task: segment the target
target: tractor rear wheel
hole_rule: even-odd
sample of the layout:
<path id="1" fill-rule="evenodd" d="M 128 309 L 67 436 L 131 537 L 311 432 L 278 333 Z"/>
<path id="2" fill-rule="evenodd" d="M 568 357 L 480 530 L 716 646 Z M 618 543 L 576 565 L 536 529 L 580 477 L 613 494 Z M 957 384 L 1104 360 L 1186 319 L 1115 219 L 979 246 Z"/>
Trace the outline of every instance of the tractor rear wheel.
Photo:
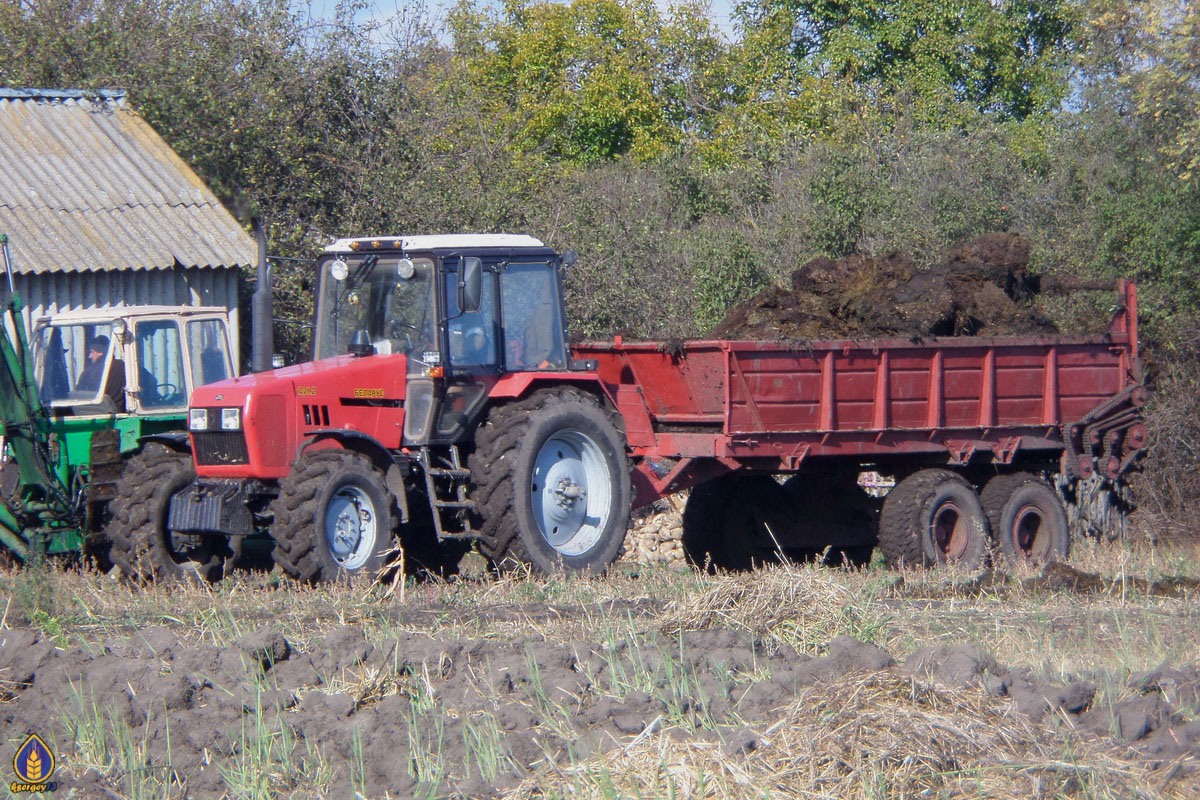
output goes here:
<path id="1" fill-rule="evenodd" d="M 972 486 L 958 474 L 945 469 L 926 469 L 909 476 L 894 487 L 885 499 L 880 518 L 879 547 L 893 566 L 931 566 L 943 563 L 950 563 L 973 569 L 985 565 L 990 551 L 989 524 L 979 498 Z"/>
<path id="2" fill-rule="evenodd" d="M 682 543 L 686 557 L 692 565 L 711 572 L 720 569 L 732 571 L 747 571 L 766 564 L 777 563 L 785 556 L 776 540 L 786 522 L 778 517 L 792 505 L 790 498 L 781 485 L 768 475 L 726 475 L 695 486 L 691 491 L 682 516 Z"/>
<path id="3" fill-rule="evenodd" d="M 190 455 L 173 451 L 153 443 L 128 460 L 117 483 L 116 497 L 109 503 L 110 518 L 103 533 L 111 543 L 109 555 L 126 577 L 141 580 L 170 581 L 192 579 L 215 581 L 220 579 L 238 556 L 240 541 L 214 535 L 178 534 L 167 529 L 167 519 L 172 496 L 195 480 L 195 473 Z"/>
<path id="4" fill-rule="evenodd" d="M 386 555 L 395 543 L 396 526 L 395 501 L 386 488 L 383 473 L 361 454 L 341 449 L 326 449 L 306 452 L 280 484 L 280 492 L 268 508 L 275 517 L 270 532 L 276 544 L 272 552 L 275 563 L 289 576 L 299 581 L 309 583 L 343 580 L 357 574 L 375 575 L 385 565 Z"/>
<path id="5" fill-rule="evenodd" d="M 1005 559 L 1012 563 L 1031 561 L 1039 563 L 1066 559 L 1069 553 L 1070 533 L 1066 509 L 1056 493 L 1046 482 L 1030 473 L 994 476 L 986 485 L 981 495 L 982 504 L 988 516 L 992 532 Z"/>
<path id="6" fill-rule="evenodd" d="M 557 570 L 602 572 L 616 559 L 628 529 L 631 498 L 630 468 L 623 436 L 607 411 L 590 395 L 575 389 L 542 390 L 520 401 L 493 408 L 476 433 L 476 448 L 468 460 L 473 482 L 472 497 L 476 505 L 480 550 L 501 568 L 526 563 L 545 574 Z"/>

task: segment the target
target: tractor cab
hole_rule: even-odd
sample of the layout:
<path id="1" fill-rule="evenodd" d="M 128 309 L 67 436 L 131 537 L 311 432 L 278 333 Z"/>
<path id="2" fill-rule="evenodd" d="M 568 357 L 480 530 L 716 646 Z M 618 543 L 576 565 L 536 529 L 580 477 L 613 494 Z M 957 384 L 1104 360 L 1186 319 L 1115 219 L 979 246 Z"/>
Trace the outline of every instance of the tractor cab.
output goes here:
<path id="1" fill-rule="evenodd" d="M 320 285 L 314 336 L 314 360 L 341 356 L 403 356 L 406 374 L 404 445 L 455 441 L 485 402 L 492 387 L 505 373 L 567 370 L 567 353 L 560 273 L 561 257 L 534 237 L 499 234 L 340 240 L 328 248 L 319 262 Z"/>
<path id="2" fill-rule="evenodd" d="M 230 353 L 227 311 L 216 308 L 141 307 L 65 313 L 36 320 L 31 341 L 35 378 L 42 403 L 58 417 L 122 414 L 144 415 L 184 414 L 192 387 L 223 380 L 235 374 Z"/>

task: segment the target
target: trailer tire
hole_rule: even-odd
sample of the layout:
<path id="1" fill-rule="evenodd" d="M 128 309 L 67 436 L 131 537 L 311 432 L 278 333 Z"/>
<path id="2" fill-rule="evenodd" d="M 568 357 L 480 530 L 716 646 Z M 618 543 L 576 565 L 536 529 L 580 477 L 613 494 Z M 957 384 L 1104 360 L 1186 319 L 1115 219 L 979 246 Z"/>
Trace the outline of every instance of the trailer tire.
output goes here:
<path id="1" fill-rule="evenodd" d="M 520 401 L 493 408 L 476 432 L 474 452 L 468 457 L 480 550 L 500 569 L 527 564 L 545 575 L 560 569 L 601 573 L 617 558 L 629 526 L 631 495 L 630 467 L 623 435 L 613 417 L 591 395 L 573 388 L 541 390 Z"/>
<path id="2" fill-rule="evenodd" d="M 1067 559 L 1070 547 L 1070 529 L 1065 507 L 1055 491 L 1045 481 L 1030 473 L 994 476 L 986 485 L 981 495 L 982 504 L 987 514 L 992 532 L 1006 561 L 1013 564 L 1025 561 L 1037 563 Z"/>
<path id="3" fill-rule="evenodd" d="M 385 564 L 387 553 L 393 548 L 397 524 L 396 501 L 387 490 L 383 474 L 365 455 L 342 449 L 307 450 L 280 484 L 280 494 L 270 502 L 269 510 L 275 517 L 270 531 L 275 543 L 271 556 L 284 573 L 300 582 L 313 583 L 345 580 L 356 574 L 375 576 Z"/>
<path id="4" fill-rule="evenodd" d="M 682 540 L 685 556 L 691 565 L 711 573 L 719 569 L 730 571 L 748 571 L 767 564 L 778 563 L 785 557 L 768 529 L 773 514 L 786 513 L 791 501 L 785 490 L 772 477 L 765 475 L 726 475 L 698 485 L 692 489 L 682 515 Z"/>
<path id="5" fill-rule="evenodd" d="M 880 517 L 879 546 L 892 566 L 932 566 L 942 563 L 951 563 L 972 569 L 985 565 L 990 551 L 989 524 L 979 497 L 972 486 L 958 474 L 945 469 L 925 469 L 905 478 L 890 491 L 885 499 Z"/>
<path id="6" fill-rule="evenodd" d="M 110 542 L 109 555 L 124 575 L 131 579 L 149 581 L 175 581 L 199 579 L 208 582 L 218 581 L 239 555 L 241 542 L 218 536 L 195 536 L 177 537 L 165 528 L 171 497 L 196 479 L 190 454 L 176 452 L 157 444 L 150 444 L 128 460 L 117 483 L 117 495 L 109 504 L 111 516 L 103 531 Z"/>

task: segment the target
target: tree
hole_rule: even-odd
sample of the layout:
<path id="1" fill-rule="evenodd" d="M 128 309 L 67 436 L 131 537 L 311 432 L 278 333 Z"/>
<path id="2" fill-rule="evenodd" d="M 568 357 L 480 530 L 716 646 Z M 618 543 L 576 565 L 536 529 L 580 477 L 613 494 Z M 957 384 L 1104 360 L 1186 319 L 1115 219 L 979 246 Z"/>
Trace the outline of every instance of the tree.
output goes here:
<path id="1" fill-rule="evenodd" d="M 749 37 L 768 31 L 779 44 L 786 41 L 787 55 L 803 73 L 846 79 L 870 94 L 882 105 L 909 97 L 921 118 L 932 123 L 957 123 L 955 108 L 958 104 L 1002 118 L 1021 118 L 1055 109 L 1064 92 L 1063 78 L 1072 27 L 1068 0 L 902 0 L 770 0 L 742 3 L 737 10 Z"/>
<path id="2" fill-rule="evenodd" d="M 516 123 L 516 146 L 524 152 L 545 152 L 548 157 L 576 163 L 598 163 L 627 154 L 643 160 L 661 155 L 701 129 L 719 77 L 722 46 L 698 4 L 685 3 L 663 13 L 651 0 L 575 0 L 567 4 L 511 0 L 496 14 L 470 2 L 460 5 L 450 17 L 455 57 L 463 63 L 466 76 L 480 88 L 487 104 L 483 111 Z"/>

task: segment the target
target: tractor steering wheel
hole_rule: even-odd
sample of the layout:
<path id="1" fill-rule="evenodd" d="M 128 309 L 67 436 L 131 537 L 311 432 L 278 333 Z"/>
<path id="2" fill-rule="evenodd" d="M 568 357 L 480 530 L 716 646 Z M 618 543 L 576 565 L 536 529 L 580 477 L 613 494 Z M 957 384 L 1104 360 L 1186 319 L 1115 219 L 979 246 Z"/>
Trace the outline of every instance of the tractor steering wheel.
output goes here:
<path id="1" fill-rule="evenodd" d="M 183 395 L 179 387 L 170 383 L 161 383 L 156 385 L 154 391 L 158 398 L 158 402 L 163 405 L 172 404 Z"/>
<path id="2" fill-rule="evenodd" d="M 421 330 L 418 326 L 398 320 L 393 320 L 389 325 L 387 331 L 389 338 L 399 339 L 403 336 L 408 336 L 404 329 L 408 329 L 419 334 Z"/>

